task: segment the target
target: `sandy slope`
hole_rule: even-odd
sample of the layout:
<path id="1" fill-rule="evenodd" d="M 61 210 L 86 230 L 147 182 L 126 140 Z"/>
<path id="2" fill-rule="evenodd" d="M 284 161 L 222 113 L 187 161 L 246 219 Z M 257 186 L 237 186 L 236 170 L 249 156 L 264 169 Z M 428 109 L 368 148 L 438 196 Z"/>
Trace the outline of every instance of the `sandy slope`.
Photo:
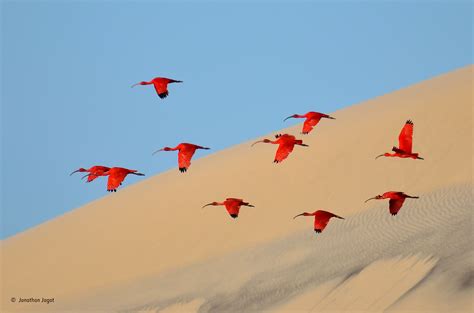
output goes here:
<path id="1" fill-rule="evenodd" d="M 3 299 L 4 311 L 48 311 L 74 308 L 78 311 L 140 310 L 153 312 L 157 310 L 214 312 L 237 311 L 301 312 L 355 308 L 366 311 L 366 303 L 378 302 L 370 310 L 433 310 L 454 299 L 458 311 L 468 310 L 472 304 L 466 297 L 472 294 L 472 125 L 472 65 L 416 85 L 334 113 L 337 120 L 323 121 L 312 134 L 303 137 L 309 148 L 297 147 L 288 160 L 278 166 L 272 163 L 275 146 L 265 145 L 252 147 L 245 143 L 196 161 L 185 176 L 176 169 L 143 181 L 7 240 L 2 243 Z M 400 129 L 408 117 L 415 122 L 415 149 L 426 161 L 387 159 L 373 160 L 376 155 L 388 151 L 396 141 Z M 395 219 L 387 213 L 387 203 L 362 203 L 365 199 L 388 190 L 401 190 L 423 197 L 409 202 Z M 310 219 L 292 220 L 292 216 L 302 211 L 324 208 L 349 218 L 343 221 L 335 221 L 319 238 L 313 235 Z M 243 208 L 239 220 L 232 220 L 222 208 L 199 209 L 204 204 L 227 196 L 242 197 L 254 204 L 257 208 Z M 55 297 L 55 303 L 47 305 L 10 303 L 10 297 Z M 369 297 L 374 293 L 362 285 L 369 281 L 392 295 L 381 300 Z M 405 285 L 396 283 L 397 273 L 406 273 Z M 301 124 L 280 132 L 299 133 Z M 348 296 L 354 293 L 361 293 L 355 300 Z M 376 281 L 386 276 L 384 284 Z"/>

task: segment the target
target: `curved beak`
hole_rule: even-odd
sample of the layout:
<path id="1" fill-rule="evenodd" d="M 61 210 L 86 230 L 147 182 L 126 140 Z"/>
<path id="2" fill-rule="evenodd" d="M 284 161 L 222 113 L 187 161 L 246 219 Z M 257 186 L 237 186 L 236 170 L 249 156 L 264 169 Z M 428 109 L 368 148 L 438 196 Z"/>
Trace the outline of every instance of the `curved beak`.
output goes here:
<path id="1" fill-rule="evenodd" d="M 252 148 L 255 144 L 259 143 L 263 143 L 264 141 L 265 140 L 262 140 L 254 142 L 251 146 Z"/>
<path id="2" fill-rule="evenodd" d="M 372 198 L 367 199 L 364 203 L 368 202 L 369 200 L 378 199 L 376 197 L 372 197 Z"/>
<path id="3" fill-rule="evenodd" d="M 290 116 L 284 119 L 283 121 L 285 121 L 290 118 L 293 118 L 293 114 L 292 116 Z"/>
<path id="4" fill-rule="evenodd" d="M 335 118 L 331 116 L 326 117 L 329 119 L 334 119 L 335 121 Z"/>
<path id="5" fill-rule="evenodd" d="M 151 154 L 154 155 L 159 152 L 165 150 L 163 149 L 158 149 L 160 150 L 156 150 L 156 151 Z"/>
<path id="6" fill-rule="evenodd" d="M 417 158 L 417 159 L 424 160 L 424 158 L 418 157 Z"/>
<path id="7" fill-rule="evenodd" d="M 135 83 L 137 84 L 134 84 L 130 87 L 132 88 L 138 85 L 140 85 L 140 83 Z"/>
<path id="8" fill-rule="evenodd" d="M 93 175 L 89 173 L 90 174 L 87 174 L 82 177 L 81 176 L 81 180 L 85 178 L 91 176 L 89 175 Z"/>
<path id="9" fill-rule="evenodd" d="M 75 173 L 78 172 L 80 172 L 80 170 L 77 170 L 73 171 L 70 175 L 70 176 Z"/>
<path id="10" fill-rule="evenodd" d="M 294 219 L 299 216 L 303 216 L 305 214 L 303 213 L 300 214 L 293 217 L 293 219 Z"/>
<path id="11" fill-rule="evenodd" d="M 378 155 L 375 159 L 379 158 L 380 157 L 384 156 L 384 154 L 380 154 L 382 155 Z"/>
<path id="12" fill-rule="evenodd" d="M 212 205 L 212 203 L 210 203 L 205 205 L 202 207 L 202 208 Z"/>

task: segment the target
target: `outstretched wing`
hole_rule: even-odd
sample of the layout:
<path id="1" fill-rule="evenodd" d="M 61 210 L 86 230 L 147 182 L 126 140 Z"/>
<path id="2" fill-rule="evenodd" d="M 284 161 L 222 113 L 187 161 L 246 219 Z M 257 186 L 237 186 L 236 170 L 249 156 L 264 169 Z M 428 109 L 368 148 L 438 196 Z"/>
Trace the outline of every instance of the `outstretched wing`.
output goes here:
<path id="1" fill-rule="evenodd" d="M 238 216 L 241 205 L 241 200 L 239 199 L 235 199 L 229 198 L 225 201 L 225 205 L 226 209 L 230 215 L 233 215 Z"/>
<path id="2" fill-rule="evenodd" d="M 156 92 L 161 99 L 165 98 L 168 96 L 168 92 L 167 88 L 168 82 L 162 81 L 164 80 L 158 80 L 160 81 L 155 81 L 153 84 L 156 91 Z"/>
<path id="3" fill-rule="evenodd" d="M 127 175 L 129 173 L 125 172 L 115 172 L 117 173 L 110 174 L 108 178 L 107 189 L 109 191 L 113 191 L 117 189 L 121 184 Z"/>
<path id="4" fill-rule="evenodd" d="M 413 122 L 410 120 L 408 120 L 402 129 L 399 135 L 399 149 L 406 153 L 412 153 L 413 130 Z"/>
<path id="5" fill-rule="evenodd" d="M 289 154 L 293 151 L 295 143 L 293 142 L 283 142 L 281 143 L 280 143 L 275 156 L 274 162 L 277 163 L 281 162 L 288 157 Z"/>
<path id="6" fill-rule="evenodd" d="M 314 230 L 317 232 L 321 232 L 326 227 L 329 222 L 330 218 L 335 217 L 343 219 L 342 218 L 342 217 L 336 215 L 330 212 L 328 212 L 323 210 L 319 210 L 315 212 Z"/>
<path id="7" fill-rule="evenodd" d="M 191 164 L 191 160 L 196 150 L 195 148 L 181 148 L 178 154 L 178 163 L 180 170 L 185 171 L 188 169 Z"/>
<path id="8" fill-rule="evenodd" d="M 396 215 L 398 213 L 402 206 L 404 202 L 405 198 L 401 198 L 397 199 L 390 199 L 389 204 L 389 210 L 392 215 Z"/>
<path id="9" fill-rule="evenodd" d="M 89 174 L 88 176 L 87 174 L 87 182 L 89 183 L 93 181 L 94 180 L 100 176 L 98 176 L 93 174 Z"/>
<path id="10" fill-rule="evenodd" d="M 88 183 L 91 182 L 97 178 L 101 176 L 104 176 L 104 173 L 111 169 L 109 167 L 101 166 L 95 166 L 90 169 L 92 170 L 91 173 L 86 177 L 88 177 L 87 181 Z"/>
<path id="11" fill-rule="evenodd" d="M 321 118 L 320 116 L 318 117 L 307 118 L 304 123 L 302 132 L 303 134 L 307 134 L 312 131 L 313 127 L 315 127 L 319 122 Z"/>

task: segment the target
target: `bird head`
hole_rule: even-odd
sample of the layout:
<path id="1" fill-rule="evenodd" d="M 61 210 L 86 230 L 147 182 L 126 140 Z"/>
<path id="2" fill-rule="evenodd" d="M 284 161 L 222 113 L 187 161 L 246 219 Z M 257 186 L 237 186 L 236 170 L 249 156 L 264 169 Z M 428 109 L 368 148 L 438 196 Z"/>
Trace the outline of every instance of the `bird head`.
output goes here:
<path id="1" fill-rule="evenodd" d="M 369 201 L 370 200 L 375 199 L 379 200 L 377 199 L 383 199 L 383 196 L 381 195 L 377 195 L 377 196 L 370 198 L 365 201 L 365 203 Z"/>
<path id="2" fill-rule="evenodd" d="M 374 159 L 376 159 L 383 156 L 386 157 L 390 156 L 390 153 L 386 153 L 379 155 Z"/>
<path id="3" fill-rule="evenodd" d="M 138 83 L 132 85 L 131 88 L 132 88 L 138 85 L 147 85 L 148 83 L 149 82 L 142 81 Z"/>
<path id="4" fill-rule="evenodd" d="M 313 213 L 304 212 L 304 213 L 299 214 L 293 217 L 294 220 L 296 217 L 303 216 L 310 216 L 315 214 Z"/>
<path id="5" fill-rule="evenodd" d="M 159 152 L 164 151 L 169 151 L 172 149 L 169 147 L 165 147 L 163 148 L 155 151 L 151 154 L 153 155 Z"/>
<path id="6" fill-rule="evenodd" d="M 204 205 L 202 208 L 209 206 L 216 206 L 220 204 L 217 202 L 211 202 L 211 203 Z"/>
<path id="7" fill-rule="evenodd" d="M 296 118 L 300 116 L 298 114 L 294 114 L 292 115 L 287 117 L 283 120 L 286 121 L 288 119 L 292 118 Z"/>
<path id="8" fill-rule="evenodd" d="M 78 172 L 87 172 L 87 170 L 88 169 L 80 168 L 76 170 L 71 173 L 70 176 L 75 173 Z"/>
<path id="9" fill-rule="evenodd" d="M 270 143 L 272 142 L 268 139 L 264 139 L 259 141 L 254 142 L 251 146 L 253 146 L 258 143 Z"/>

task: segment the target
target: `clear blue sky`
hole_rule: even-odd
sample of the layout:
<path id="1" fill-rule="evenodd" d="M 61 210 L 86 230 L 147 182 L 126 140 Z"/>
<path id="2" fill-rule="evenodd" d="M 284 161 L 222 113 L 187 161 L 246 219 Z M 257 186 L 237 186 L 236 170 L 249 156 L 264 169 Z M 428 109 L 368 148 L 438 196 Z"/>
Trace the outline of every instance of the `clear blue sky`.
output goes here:
<path id="1" fill-rule="evenodd" d="M 209 146 L 213 149 L 196 155 L 203 156 L 296 122 L 281 122 L 286 116 L 311 110 L 330 112 L 472 63 L 472 5 L 468 1 L 376 3 L 270 2 L 253 3 L 182 2 L 174 3 L 86 1 L 80 2 L 55 2 L 3 1 L 2 6 L 2 83 L 1 238 L 5 238 L 106 195 L 104 179 L 87 185 L 78 176 L 68 177 L 72 170 L 97 164 L 121 166 L 139 170 L 151 176 L 176 166 L 176 153 L 169 153 L 151 157 L 152 151 L 166 145 L 173 146 L 183 141 Z M 166 100 L 159 99 L 151 86 L 131 88 L 132 83 L 161 76 L 183 80 L 184 84 L 171 86 L 170 95 Z M 139 181 L 141 177 L 129 177 L 124 185 Z"/>

